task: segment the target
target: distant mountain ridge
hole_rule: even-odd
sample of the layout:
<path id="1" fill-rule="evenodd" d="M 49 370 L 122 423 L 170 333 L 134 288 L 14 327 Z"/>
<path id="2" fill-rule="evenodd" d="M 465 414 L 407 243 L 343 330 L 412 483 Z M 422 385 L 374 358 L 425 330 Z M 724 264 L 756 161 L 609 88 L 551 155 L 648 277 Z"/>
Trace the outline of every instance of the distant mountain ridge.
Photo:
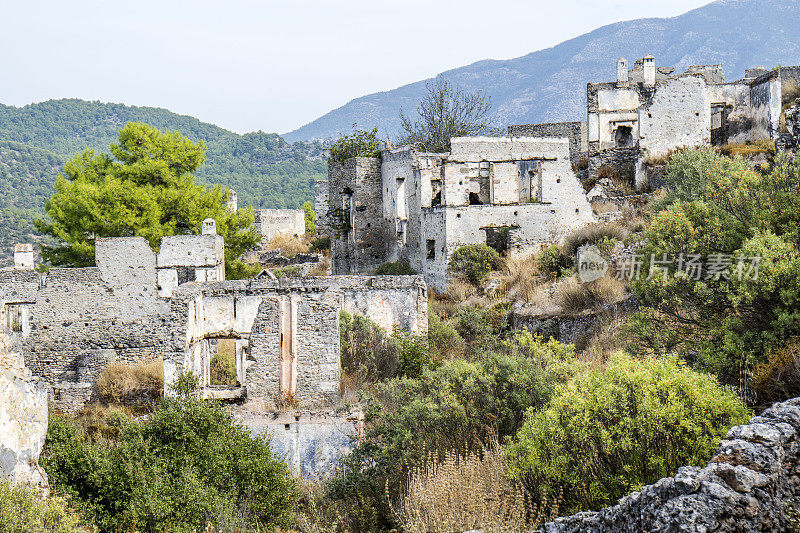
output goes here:
<path id="1" fill-rule="evenodd" d="M 664 19 L 650 18 L 615 23 L 543 50 L 510 60 L 486 60 L 438 74 L 437 78 L 443 78 L 470 90 L 483 90 L 492 98 L 494 126 L 585 119 L 585 88 L 587 82 L 610 81 L 616 78 L 615 61 L 624 56 L 630 63 L 650 53 L 655 56 L 657 66 L 674 66 L 679 71 L 696 64 L 723 64 L 727 81 L 742 78 L 746 67 L 759 66 L 800 65 L 800 2 L 793 0 L 720 0 L 676 17 Z M 424 93 L 427 79 L 395 89 L 360 97 L 283 136 L 288 140 L 331 139 L 350 131 L 354 123 L 363 128 L 378 127 L 382 135 L 394 138 L 400 131 L 399 110 L 411 111 Z"/>

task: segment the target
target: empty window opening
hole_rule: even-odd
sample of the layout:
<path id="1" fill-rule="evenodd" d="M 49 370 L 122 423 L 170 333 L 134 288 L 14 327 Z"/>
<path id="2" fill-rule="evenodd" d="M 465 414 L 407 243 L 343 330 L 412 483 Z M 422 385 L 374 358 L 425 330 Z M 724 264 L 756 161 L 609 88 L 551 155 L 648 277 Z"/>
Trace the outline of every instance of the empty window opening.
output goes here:
<path id="1" fill-rule="evenodd" d="M 485 161 L 479 163 L 478 176 L 471 177 L 468 182 L 468 195 L 469 205 L 483 205 L 491 203 L 490 192 L 490 181 L 491 167 L 489 162 Z"/>
<path id="2" fill-rule="evenodd" d="M 621 126 L 623 125 L 617 127 L 614 133 L 615 145 L 617 148 L 632 147 L 633 145 L 632 126 Z"/>
<path id="3" fill-rule="evenodd" d="M 17 305 L 9 304 L 7 307 L 7 329 L 12 332 L 22 332 L 23 330 L 22 310 L 21 306 Z"/>
<path id="4" fill-rule="evenodd" d="M 210 356 L 209 371 L 209 385 L 216 387 L 236 387 L 240 386 L 237 359 L 237 338 L 231 337 L 213 337 L 206 339 L 208 353 Z"/>
<path id="5" fill-rule="evenodd" d="M 518 174 L 519 203 L 536 203 L 541 202 L 542 185 L 541 166 L 541 161 L 521 161 L 517 162 Z"/>
<path id="6" fill-rule="evenodd" d="M 486 233 L 486 244 L 490 247 L 496 250 L 499 254 L 504 255 L 510 248 L 513 244 L 515 233 L 519 228 L 518 226 L 502 226 L 498 227 L 490 227 L 482 228 Z"/>
<path id="7" fill-rule="evenodd" d="M 427 255 L 427 259 L 431 260 L 435 259 L 436 255 L 436 243 L 434 239 L 428 239 L 426 242 Z"/>
<path id="8" fill-rule="evenodd" d="M 431 183 L 432 194 L 431 207 L 434 207 L 442 204 L 442 184 L 441 180 L 432 180 Z"/>
<path id="9" fill-rule="evenodd" d="M 196 274 L 195 267 L 187 266 L 181 266 L 177 267 L 177 273 L 178 285 L 181 285 L 185 283 L 190 282 L 196 281 Z"/>

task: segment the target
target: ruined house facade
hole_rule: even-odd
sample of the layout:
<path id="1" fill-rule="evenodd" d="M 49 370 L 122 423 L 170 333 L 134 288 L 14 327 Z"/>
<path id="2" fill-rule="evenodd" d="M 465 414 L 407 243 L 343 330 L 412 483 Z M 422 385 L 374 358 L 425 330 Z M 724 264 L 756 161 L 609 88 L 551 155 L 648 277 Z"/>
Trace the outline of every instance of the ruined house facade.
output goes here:
<path id="1" fill-rule="evenodd" d="M 693 66 L 682 73 L 676 73 L 672 67 L 657 67 L 654 56 L 646 56 L 629 69 L 626 59 L 618 60 L 616 82 L 589 83 L 587 87 L 587 132 L 589 171 L 594 176 L 602 166 L 635 174 L 637 188 L 645 187 L 642 164 L 647 158 L 662 156 L 677 148 L 742 143 L 764 139 L 778 141 L 783 129 L 783 90 L 800 82 L 800 67 L 782 67 L 769 71 L 759 67 L 746 70 L 744 78 L 731 82 L 725 82 L 722 65 Z"/>
<path id="2" fill-rule="evenodd" d="M 384 150 L 379 158 L 353 158 L 341 163 L 330 161 L 328 191 L 333 274 L 369 273 L 385 262 L 405 261 L 437 291 L 444 292 L 448 282 L 447 264 L 454 251 L 462 245 L 484 243 L 510 255 L 531 254 L 544 244 L 556 241 L 571 231 L 595 220 L 583 190 L 572 168 L 569 138 L 497 137 L 464 137 L 452 139 L 450 153 L 420 153 L 409 147 Z"/>
<path id="3" fill-rule="evenodd" d="M 421 276 L 371 277 L 348 276 L 300 279 L 224 281 L 224 273 L 213 269 L 223 262 L 224 249 L 221 236 L 210 234 L 167 237 L 156 255 L 142 237 L 97 239 L 95 268 L 52 268 L 45 275 L 26 267 L 0 270 L 0 303 L 2 332 L 8 335 L 14 351 L 23 355 L 25 366 L 49 386 L 52 400 L 58 409 L 69 413 L 98 398 L 95 382 L 105 367 L 114 362 L 134 363 L 155 359 L 163 361 L 165 394 L 180 371 L 195 372 L 205 397 L 263 399 L 268 406 L 289 398 L 302 408 L 311 408 L 333 402 L 339 395 L 339 317 L 342 310 L 371 318 L 389 331 L 395 328 L 418 334 L 427 332 L 427 291 Z M 210 359 L 223 345 L 232 346 L 239 386 L 217 387 L 210 379 Z M 175 286 L 162 284 L 165 279 L 178 282 Z"/>
<path id="4" fill-rule="evenodd" d="M 261 239 L 261 246 L 265 247 L 275 238 L 279 236 L 287 236 L 297 238 L 302 238 L 305 234 L 305 212 L 301 209 L 259 209 L 254 211 L 254 226 Z"/>

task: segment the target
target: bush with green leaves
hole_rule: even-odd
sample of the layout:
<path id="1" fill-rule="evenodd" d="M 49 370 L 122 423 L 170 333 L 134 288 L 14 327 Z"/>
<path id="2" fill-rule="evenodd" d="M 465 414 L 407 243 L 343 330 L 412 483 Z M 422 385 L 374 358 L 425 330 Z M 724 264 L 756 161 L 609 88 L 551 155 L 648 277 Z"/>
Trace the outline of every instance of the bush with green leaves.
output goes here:
<path id="1" fill-rule="evenodd" d="M 705 465 L 730 427 L 748 421 L 748 411 L 734 391 L 722 386 L 711 376 L 693 371 L 675 358 L 639 360 L 619 354 L 611 357 L 605 369 L 578 373 L 552 397 L 544 410 L 528 410 L 524 424 L 508 450 L 513 475 L 523 480 L 533 495 L 540 500 L 558 493 L 563 496 L 563 510 L 568 513 L 597 509 L 612 504 L 619 498 L 663 477 L 674 475 L 678 468 L 685 465 Z"/>
<path id="2" fill-rule="evenodd" d="M 541 271 L 557 277 L 561 274 L 563 270 L 572 266 L 573 261 L 572 257 L 566 255 L 559 245 L 550 245 L 542 249 L 536 257 L 537 265 Z"/>
<path id="3" fill-rule="evenodd" d="M 382 141 L 378 138 L 377 127 L 369 131 L 359 129 L 356 124 L 353 124 L 353 133 L 344 135 L 340 138 L 336 140 L 330 148 L 330 159 L 343 164 L 347 160 L 354 157 L 380 157 L 381 153 Z"/>
<path id="4" fill-rule="evenodd" d="M 238 384 L 236 369 L 235 358 L 232 353 L 217 353 L 212 356 L 210 363 L 210 380 L 212 384 L 221 385 L 234 386 Z"/>
<path id="5" fill-rule="evenodd" d="M 83 526 L 83 521 L 77 513 L 69 508 L 64 500 L 59 498 L 43 498 L 35 487 L 24 484 L 13 486 L 7 480 L 0 480 L 0 532 L 7 533 L 79 533 L 91 531 Z"/>
<path id="6" fill-rule="evenodd" d="M 485 244 L 472 244 L 457 248 L 451 257 L 448 267 L 451 272 L 457 275 L 462 276 L 468 281 L 475 285 L 477 285 L 486 279 L 492 270 L 498 268 L 500 258 L 497 251 Z"/>
<path id="7" fill-rule="evenodd" d="M 464 340 L 454 326 L 447 321 L 442 320 L 436 312 L 429 311 L 428 318 L 428 341 L 431 357 L 435 360 L 440 362 L 462 354 L 465 349 L 465 344 Z"/>
<path id="8" fill-rule="evenodd" d="M 375 275 L 414 275 L 418 273 L 412 269 L 406 261 L 399 261 L 397 262 L 387 262 L 380 265 L 376 268 Z"/>
<path id="9" fill-rule="evenodd" d="M 374 522 L 387 529 L 396 524 L 387 504 L 385 490 L 388 479 L 391 494 L 398 494 L 397 486 L 409 466 L 420 464 L 429 452 L 459 451 L 477 451 L 493 437 L 503 439 L 513 436 L 522 425 L 524 412 L 530 408 L 536 409 L 544 406 L 558 387 L 586 366 L 575 358 L 574 347 L 553 341 L 543 342 L 525 331 L 497 343 L 494 350 L 475 355 L 472 360 L 454 359 L 422 372 L 419 378 L 398 378 L 379 385 L 366 417 L 366 436 L 345 460 L 339 475 L 330 480 L 327 487 L 329 497 L 366 516 L 371 516 Z"/>
<path id="10" fill-rule="evenodd" d="M 699 184 L 685 200 L 677 199 L 656 215 L 644 234 L 646 246 L 639 251 L 643 258 L 642 273 L 650 272 L 650 257 L 672 259 L 672 264 L 661 265 L 658 275 L 642 275 L 631 284 L 641 309 L 631 322 L 636 343 L 630 348 L 641 352 L 676 353 L 700 369 L 715 373 L 724 383 L 740 386 L 740 393 L 753 402 L 759 402 L 760 391 L 750 389 L 750 377 L 754 368 L 800 333 L 800 203 L 800 158 L 780 154 L 769 172 L 754 171 L 744 159 L 720 157 L 713 164 L 702 162 L 711 155 L 687 151 L 675 156 L 670 165 L 682 165 L 684 174 L 696 167 L 694 180 Z M 787 394 L 800 393 L 796 386 L 786 386 Z M 687 260 L 692 258 L 695 266 L 691 269 Z M 720 272 L 711 271 L 715 261 Z M 753 268 L 753 258 L 758 258 L 757 268 Z"/>
<path id="11" fill-rule="evenodd" d="M 47 472 L 53 488 L 69 497 L 70 502 L 103 531 L 120 531 L 124 530 L 189 532 L 203 530 L 220 508 L 249 508 L 248 528 L 289 527 L 297 499 L 297 487 L 286 466 L 271 453 L 268 440 L 263 437 L 253 437 L 246 428 L 236 423 L 221 405 L 185 398 L 180 400 L 165 400 L 145 423 L 129 419 L 116 440 L 83 434 L 70 420 L 60 416 L 51 416 L 41 463 Z"/>

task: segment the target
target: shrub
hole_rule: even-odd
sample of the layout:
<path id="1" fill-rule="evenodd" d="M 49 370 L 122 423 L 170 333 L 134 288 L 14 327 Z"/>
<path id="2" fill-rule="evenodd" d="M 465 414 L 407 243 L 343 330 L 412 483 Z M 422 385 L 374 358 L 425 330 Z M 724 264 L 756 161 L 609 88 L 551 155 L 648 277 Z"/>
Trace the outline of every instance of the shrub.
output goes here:
<path id="1" fill-rule="evenodd" d="M 384 263 L 378 266 L 375 272 L 375 275 L 413 275 L 417 273 L 404 261 L 399 261 L 397 262 L 390 262 Z"/>
<path id="2" fill-rule="evenodd" d="M 573 261 L 571 256 L 564 254 L 563 250 L 557 245 L 550 245 L 542 249 L 536 257 L 536 261 L 540 270 L 554 276 L 558 276 L 562 270 L 571 266 Z"/>
<path id="3" fill-rule="evenodd" d="M 449 323 L 444 321 L 434 312 L 429 312 L 428 325 L 428 340 L 431 356 L 438 361 L 442 361 L 462 355 L 465 349 L 465 344 L 463 339 L 454 326 Z"/>
<path id="4" fill-rule="evenodd" d="M 745 158 L 761 154 L 774 155 L 776 152 L 774 141 L 768 138 L 764 138 L 753 141 L 747 141 L 744 143 L 731 143 L 723 145 L 718 149 L 721 153 L 727 156 L 741 156 Z"/>
<path id="5" fill-rule="evenodd" d="M 319 237 L 313 240 L 310 245 L 309 252 L 322 253 L 330 250 L 330 236 L 324 237 Z"/>
<path id="6" fill-rule="evenodd" d="M 83 527 L 80 515 L 68 508 L 65 501 L 59 498 L 42 498 L 35 487 L 24 484 L 13 486 L 7 480 L 0 480 L 0 530 L 4 533 L 74 533 L 87 532 L 92 530 Z"/>
<path id="7" fill-rule="evenodd" d="M 163 391 L 163 362 L 159 359 L 157 360 L 140 362 L 135 365 L 118 362 L 108 365 L 101 373 L 97 380 L 96 385 L 101 396 L 107 401 L 118 403 L 133 400 L 144 393 L 152 399 L 160 398 Z"/>
<path id="8" fill-rule="evenodd" d="M 600 223 L 590 224 L 572 232 L 564 239 L 563 248 L 563 254 L 572 259 L 577 252 L 578 248 L 588 244 L 598 244 L 605 238 L 621 241 L 626 237 L 627 231 L 625 227 L 615 222 L 609 222 L 605 223 Z"/>
<path id="9" fill-rule="evenodd" d="M 368 318 L 358 315 L 351 315 L 343 310 L 340 314 L 340 342 L 342 370 L 359 381 L 374 382 L 390 378 L 396 375 L 400 364 L 397 345 L 393 343 L 383 328 Z"/>
<path id="10" fill-rule="evenodd" d="M 499 255 L 496 250 L 484 244 L 473 244 L 460 247 L 452 254 L 449 265 L 451 271 L 466 278 L 472 284 L 477 285 L 487 278 L 489 272 L 499 266 Z"/>
<path id="11" fill-rule="evenodd" d="M 506 308 L 500 307 L 488 308 L 463 305 L 457 309 L 456 316 L 456 330 L 469 345 L 487 346 L 496 343 L 499 335 L 508 328 Z"/>
<path id="12" fill-rule="evenodd" d="M 293 257 L 300 253 L 304 253 L 308 252 L 309 246 L 299 239 L 290 235 L 280 234 L 270 240 L 267 247 L 270 250 L 279 250 L 281 254 L 288 258 Z"/>
<path id="13" fill-rule="evenodd" d="M 705 465 L 729 427 L 747 422 L 748 412 L 734 392 L 720 386 L 714 378 L 691 370 L 674 358 L 653 359 L 642 361 L 618 354 L 612 357 L 604 370 L 578 373 L 552 398 L 545 410 L 528 410 L 524 424 L 508 451 L 514 476 L 523 480 L 536 498 L 562 490 L 568 513 L 601 508 L 643 485 L 674 474 L 682 465 Z"/>
<path id="14" fill-rule="evenodd" d="M 292 265 L 283 267 L 271 269 L 271 271 L 276 278 L 279 279 L 294 277 L 298 277 L 302 276 L 302 267 L 299 265 Z"/>
<path id="15" fill-rule="evenodd" d="M 78 432 L 73 424 L 60 416 L 51 416 L 42 462 L 53 487 L 69 495 L 70 501 L 104 531 L 162 531 L 189 532 L 202 530 L 220 507 L 237 508 L 246 502 L 250 508 L 250 529 L 290 526 L 296 500 L 296 485 L 284 464 L 273 455 L 265 438 L 252 436 L 246 428 L 236 424 L 221 405 L 188 399 L 164 401 L 145 423 L 128 420 L 116 442 L 98 441 Z"/>
<path id="16" fill-rule="evenodd" d="M 236 386 L 238 383 L 234 354 L 228 353 L 217 353 L 212 356 L 210 363 L 210 380 L 212 384 L 219 385 Z"/>
<path id="17" fill-rule="evenodd" d="M 304 226 L 306 235 L 313 236 L 315 232 L 316 227 L 315 226 L 316 214 L 315 214 L 313 202 L 307 201 L 301 206 L 304 211 Z"/>
<path id="18" fill-rule="evenodd" d="M 330 149 L 330 159 L 343 164 L 347 160 L 354 157 L 380 157 L 380 152 L 382 143 L 377 135 L 377 127 L 370 131 L 360 130 L 354 123 L 353 128 L 353 133 L 345 135 L 334 142 Z"/>
<path id="19" fill-rule="evenodd" d="M 542 517 L 530 508 L 530 499 L 520 484 L 510 479 L 507 473 L 506 460 L 497 442 L 493 441 L 487 448 L 461 456 L 449 451 L 440 459 L 437 454 L 431 454 L 422 464 L 411 469 L 407 476 L 400 508 L 400 518 L 403 529 L 415 533 L 469 531 L 477 530 L 490 531 L 533 531 L 540 525 Z"/>
<path id="20" fill-rule="evenodd" d="M 558 285 L 556 292 L 558 303 L 566 311 L 575 312 L 618 302 L 623 298 L 626 292 L 626 287 L 624 281 L 613 279 L 607 275 L 592 282 L 584 283 L 573 277 L 567 278 Z"/>
<path id="21" fill-rule="evenodd" d="M 559 385 L 584 366 L 576 360 L 573 347 L 553 341 L 545 343 L 527 333 L 520 333 L 497 345 L 497 350 L 476 355 L 473 360 L 453 359 L 434 369 L 425 370 L 418 379 L 398 378 L 379 385 L 366 416 L 366 435 L 344 461 L 340 474 L 329 480 L 328 493 L 331 498 L 366 515 L 372 512 L 374 521 L 387 530 L 393 525 L 393 517 L 387 506 L 386 493 L 387 479 L 392 494 L 399 494 L 399 481 L 404 479 L 408 467 L 420 464 L 429 453 L 451 451 L 462 454 L 478 451 L 493 438 L 503 439 L 515 434 L 521 425 L 525 409 L 542 407 Z"/>

